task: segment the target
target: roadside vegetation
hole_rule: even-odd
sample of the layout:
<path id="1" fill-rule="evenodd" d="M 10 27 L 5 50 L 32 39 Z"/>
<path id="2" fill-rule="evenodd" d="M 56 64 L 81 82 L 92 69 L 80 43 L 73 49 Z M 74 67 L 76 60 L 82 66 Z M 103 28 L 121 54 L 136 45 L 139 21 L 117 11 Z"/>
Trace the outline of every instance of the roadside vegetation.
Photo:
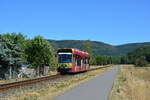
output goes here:
<path id="1" fill-rule="evenodd" d="M 45 66 L 49 66 L 49 69 L 55 69 L 53 68 L 57 66 L 56 62 L 54 58 L 54 51 L 51 44 L 41 36 L 37 36 L 32 39 L 28 39 L 21 33 L 8 33 L 0 35 L 0 79 L 8 79 L 17 78 L 20 73 L 22 73 L 21 69 L 25 66 L 28 68 L 34 69 L 35 71 L 35 75 L 32 77 L 44 75 L 48 73 L 48 72 L 45 71 Z M 26 78 L 28 78 L 27 74 L 23 76 Z"/>
<path id="2" fill-rule="evenodd" d="M 130 52 L 129 52 L 127 56 L 129 60 L 128 59 L 128 63 L 133 64 L 134 64 L 139 67 L 139 66 L 142 67 L 146 67 L 144 66 L 150 67 L 148 65 L 150 62 L 150 47 L 149 46 L 147 47 L 142 47 Z"/>
<path id="3" fill-rule="evenodd" d="M 149 100 L 150 96 L 149 93 L 150 95 L 150 67 L 136 67 L 133 65 L 121 65 L 121 67 L 117 77 L 115 81 L 114 86 L 111 93 L 110 98 L 110 100 Z"/>
<path id="4" fill-rule="evenodd" d="M 61 80 L 52 85 L 51 85 L 47 83 L 44 84 L 43 82 L 43 85 L 44 87 L 40 89 L 35 91 L 25 92 L 25 89 L 23 94 L 25 95 L 11 97 L 11 100 L 52 100 L 54 97 L 59 95 L 75 87 L 80 84 L 85 82 L 97 76 L 98 75 L 100 75 L 107 71 L 112 69 L 114 67 L 109 67 L 102 69 L 88 72 L 75 75 L 73 77 L 66 80 Z M 10 100 L 10 98 L 6 98 L 3 100 Z M 98 67 L 102 67 L 100 66 L 95 66 Z"/>
<path id="5" fill-rule="evenodd" d="M 56 68 L 57 70 L 58 64 L 56 58 L 56 51 L 58 51 L 54 48 L 53 44 L 42 37 L 41 36 L 37 36 L 32 39 L 28 39 L 21 33 L 8 33 L 0 35 L 0 84 L 5 83 L 13 82 L 30 78 L 43 76 L 48 75 L 50 75 L 50 73 L 57 73 Z M 136 66 L 134 67 L 122 67 L 119 75 L 121 75 L 117 81 L 116 84 L 120 87 L 116 90 L 119 95 L 122 96 L 120 93 L 124 93 L 120 91 L 122 91 L 122 86 L 126 86 L 128 90 L 132 90 L 132 88 L 135 92 L 137 88 L 138 89 L 145 88 L 144 86 L 149 89 L 149 81 L 147 81 L 150 76 L 148 78 L 148 73 L 150 65 L 149 66 L 150 60 L 150 47 L 142 47 L 130 52 L 125 56 L 107 56 L 95 55 L 93 52 L 93 45 L 91 41 L 87 40 L 82 43 L 82 50 L 87 52 L 91 55 L 90 60 L 90 65 L 97 66 L 101 65 L 116 64 L 133 64 Z M 22 69 L 24 66 L 28 66 L 26 67 L 30 69 L 29 70 L 33 69 L 34 73 L 31 77 L 25 74 L 22 74 Z M 147 95 L 147 90 L 145 89 L 142 95 L 144 96 L 145 92 Z M 123 89 L 123 91 L 127 91 L 126 93 L 128 93 L 127 89 Z M 146 77 L 140 79 L 139 77 L 145 76 Z M 125 85 L 121 85 L 125 83 L 129 85 Z M 134 93 L 130 95 L 135 95 Z M 132 84 L 136 84 L 132 86 Z M 140 84 L 140 86 L 137 85 Z M 143 88 L 142 86 L 143 83 Z M 122 94 L 125 95 L 127 94 Z"/>
<path id="6" fill-rule="evenodd" d="M 17 78 L 30 78 L 40 76 L 48 75 L 49 71 L 56 71 L 56 70 L 58 66 L 56 58 L 56 51 L 58 50 L 54 49 L 54 48 L 53 44 L 42 37 L 41 36 L 37 36 L 32 39 L 29 39 L 21 33 L 7 33 L 0 35 L 0 80 L 7 80 L 8 83 L 8 79 L 18 80 Z M 120 63 L 120 57 L 99 56 L 94 56 L 93 52 L 92 51 L 92 45 L 90 40 L 87 40 L 82 43 L 83 49 L 81 49 L 87 52 L 91 55 L 90 64 L 91 65 L 97 65 L 118 64 Z M 32 75 L 28 75 L 24 73 L 23 74 L 22 67 L 23 69 L 25 65 L 26 68 L 33 69 Z"/>

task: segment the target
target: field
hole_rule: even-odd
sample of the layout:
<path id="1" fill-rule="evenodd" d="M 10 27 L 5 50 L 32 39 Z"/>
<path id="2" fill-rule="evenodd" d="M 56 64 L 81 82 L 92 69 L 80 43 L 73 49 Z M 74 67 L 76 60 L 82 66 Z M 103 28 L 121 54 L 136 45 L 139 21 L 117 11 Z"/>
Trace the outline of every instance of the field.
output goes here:
<path id="1" fill-rule="evenodd" d="M 150 100 L 150 67 L 135 67 L 132 65 L 122 65 L 119 72 L 113 88 L 110 96 L 110 100 Z"/>

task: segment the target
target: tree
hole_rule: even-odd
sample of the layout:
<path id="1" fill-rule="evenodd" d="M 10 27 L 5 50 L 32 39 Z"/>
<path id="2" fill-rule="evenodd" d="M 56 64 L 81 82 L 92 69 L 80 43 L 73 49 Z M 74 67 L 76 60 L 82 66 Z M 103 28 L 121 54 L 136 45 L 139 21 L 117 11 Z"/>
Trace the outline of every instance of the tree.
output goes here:
<path id="1" fill-rule="evenodd" d="M 22 33 L 18 33 L 12 32 L 14 33 L 6 33 L 2 35 L 1 34 L 2 38 L 6 38 L 7 39 L 12 43 L 16 44 L 22 48 L 24 48 L 26 40 L 26 35 L 25 37 Z"/>
<path id="2" fill-rule="evenodd" d="M 94 56 L 92 60 L 92 64 L 97 65 L 104 65 L 108 64 L 109 57 L 105 56 Z"/>
<path id="3" fill-rule="evenodd" d="M 87 40 L 83 42 L 83 49 L 84 51 L 89 53 L 90 55 L 90 62 L 89 60 L 90 64 L 94 64 L 95 60 L 94 62 L 95 59 L 93 58 L 92 47 L 91 49 L 92 45 L 92 44 L 90 40 Z"/>
<path id="4" fill-rule="evenodd" d="M 129 62 L 128 57 L 126 56 L 122 56 L 120 60 L 120 63 L 123 64 L 128 64 Z"/>
<path id="5" fill-rule="evenodd" d="M 27 42 L 26 38 L 27 37 L 22 34 L 23 33 L 18 33 L 12 32 L 14 33 L 4 33 L 2 36 L 1 34 L 2 38 L 6 38 L 8 40 L 12 43 L 18 46 L 20 47 L 18 48 L 20 48 L 22 52 L 21 56 L 22 62 L 26 62 L 25 59 L 25 54 L 24 50 Z"/>
<path id="6" fill-rule="evenodd" d="M 91 57 L 90 60 L 90 65 L 97 65 L 96 58 L 94 55 L 91 60 Z"/>
<path id="7" fill-rule="evenodd" d="M 21 48 L 17 45 L 13 43 L 9 40 L 8 39 L 3 37 L 4 36 L 0 36 L 0 65 L 1 65 L 0 69 L 1 77 L 4 78 L 5 78 L 5 74 L 8 73 L 9 73 L 9 77 L 10 79 L 11 77 L 12 79 L 13 71 L 14 73 L 18 71 L 18 70 L 21 66 Z M 9 72 L 8 71 L 9 69 Z"/>
<path id="8" fill-rule="evenodd" d="M 143 67 L 148 65 L 148 62 L 147 62 L 145 57 L 143 56 L 139 57 L 141 58 L 137 58 L 134 64 L 137 66 Z"/>
<path id="9" fill-rule="evenodd" d="M 148 46 L 143 47 L 137 48 L 137 49 L 132 51 L 128 53 L 127 58 L 128 56 L 128 63 L 134 64 L 138 66 L 142 66 L 141 67 L 148 64 L 149 62 L 150 64 L 150 47 Z"/>
<path id="10" fill-rule="evenodd" d="M 92 49 L 91 48 L 92 44 L 90 40 L 87 40 L 83 42 L 83 49 L 86 53 L 87 51 L 92 57 L 93 53 L 92 55 Z"/>
<path id="11" fill-rule="evenodd" d="M 32 65 L 32 67 L 36 69 L 38 77 L 40 74 L 43 74 L 43 72 L 39 72 L 43 69 L 44 66 L 50 64 L 52 62 L 53 58 L 53 51 L 50 43 L 42 37 L 40 36 L 35 37 L 33 40 L 29 40 L 25 49 L 26 57 L 27 61 Z"/>
<path id="12" fill-rule="evenodd" d="M 111 56 L 107 56 L 107 64 L 112 64 L 112 57 Z"/>
<path id="13" fill-rule="evenodd" d="M 120 64 L 121 62 L 121 57 L 119 56 L 114 56 L 112 59 L 112 63 L 115 64 Z"/>

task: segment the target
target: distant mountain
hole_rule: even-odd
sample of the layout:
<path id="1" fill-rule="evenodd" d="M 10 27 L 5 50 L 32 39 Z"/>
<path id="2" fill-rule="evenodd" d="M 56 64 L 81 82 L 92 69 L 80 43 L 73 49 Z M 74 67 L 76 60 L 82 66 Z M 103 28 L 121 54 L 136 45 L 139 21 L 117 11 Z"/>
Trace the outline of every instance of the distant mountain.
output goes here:
<path id="1" fill-rule="evenodd" d="M 150 46 L 150 42 L 144 42 L 142 43 L 131 43 L 122 45 L 116 46 L 120 52 L 120 55 L 124 55 L 131 51 L 132 51 L 138 48 L 143 47 Z"/>
<path id="2" fill-rule="evenodd" d="M 115 46 L 101 42 L 95 41 L 91 41 L 92 47 L 92 51 L 94 55 L 100 55 L 115 56 L 119 56 L 126 55 L 127 53 L 140 47 L 146 46 L 150 46 L 150 42 L 138 43 L 122 44 L 124 45 Z M 48 40 L 53 46 L 55 49 L 62 48 L 77 48 L 81 50 L 83 50 L 83 42 L 84 44 L 85 40 Z"/>

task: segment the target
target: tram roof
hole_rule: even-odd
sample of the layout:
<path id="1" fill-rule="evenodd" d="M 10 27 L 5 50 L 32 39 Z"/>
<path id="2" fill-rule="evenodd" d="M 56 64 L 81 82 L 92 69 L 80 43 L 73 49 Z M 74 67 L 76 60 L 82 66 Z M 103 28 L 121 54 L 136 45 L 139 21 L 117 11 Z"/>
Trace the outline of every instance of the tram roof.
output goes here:
<path id="1" fill-rule="evenodd" d="M 90 55 L 88 53 L 75 48 L 62 48 L 58 49 L 57 53 L 62 52 L 71 52 L 72 54 L 79 55 L 82 57 L 90 57 Z"/>

